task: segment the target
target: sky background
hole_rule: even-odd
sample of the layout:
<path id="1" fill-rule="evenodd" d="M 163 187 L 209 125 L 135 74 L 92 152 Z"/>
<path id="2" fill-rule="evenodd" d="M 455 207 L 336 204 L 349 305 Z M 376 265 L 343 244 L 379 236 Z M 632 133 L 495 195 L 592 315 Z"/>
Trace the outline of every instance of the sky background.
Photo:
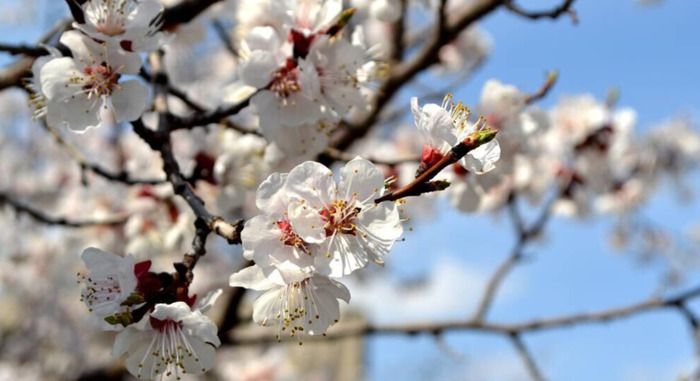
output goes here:
<path id="1" fill-rule="evenodd" d="M 540 106 L 549 107 L 562 95 L 589 92 L 602 99 L 612 86 L 621 91 L 620 106 L 632 107 L 638 112 L 638 128 L 642 133 L 675 115 L 687 115 L 697 119 L 700 102 L 700 50 L 698 46 L 700 0 L 668 0 L 654 6 L 642 6 L 632 0 L 578 0 L 575 7 L 581 22 L 573 26 L 568 18 L 533 22 L 500 10 L 480 24 L 493 40 L 492 54 L 484 67 L 455 95 L 470 105 L 476 102 L 486 79 L 495 78 L 529 91 L 539 88 L 548 69 L 560 70 L 560 80 Z M 418 223 L 387 260 L 386 276 L 353 286 L 353 303 L 368 307 L 373 321 L 388 322 L 467 317 L 473 310 L 487 278 L 509 252 L 514 239 L 508 219 L 461 214 L 444 205 L 439 216 L 428 223 Z M 631 255 L 612 251 L 607 240 L 613 220 L 605 217 L 580 222 L 555 217 L 547 227 L 545 239 L 525 250 L 530 259 L 509 275 L 489 316 L 496 321 L 509 322 L 612 307 L 648 298 L 664 275 L 662 262 L 641 264 Z M 671 380 L 693 367 L 694 347 L 685 322 L 674 312 L 652 312 L 608 324 L 595 324 L 525 335 L 525 340 L 547 377 L 552 380 L 587 381 L 627 380 L 644 381 Z M 526 372 L 509 342 L 498 336 L 459 332 L 445 334 L 445 340 L 460 356 L 448 356 L 429 336 L 403 337 L 376 337 L 368 340 L 368 375 L 370 380 L 528 380 Z M 693 221 L 700 221 L 700 208 L 697 202 L 680 201 L 673 191 L 659 192 L 643 215 L 680 238 Z M 6 42 L 34 41 L 61 13 L 42 14 L 29 25 L 10 23 L 15 12 L 22 10 L 20 0 L 0 0 L 0 37 Z M 426 278 L 430 280 L 411 296 L 396 292 L 394 285 Z M 546 9 L 559 1 L 522 0 L 518 2 L 529 9 Z M 699 269 L 689 269 L 685 287 L 700 283 Z M 12 61 L 7 55 L 0 55 L 0 65 Z M 48 0 L 43 2 L 54 8 L 62 1 Z M 700 190 L 695 179 L 694 190 Z"/>

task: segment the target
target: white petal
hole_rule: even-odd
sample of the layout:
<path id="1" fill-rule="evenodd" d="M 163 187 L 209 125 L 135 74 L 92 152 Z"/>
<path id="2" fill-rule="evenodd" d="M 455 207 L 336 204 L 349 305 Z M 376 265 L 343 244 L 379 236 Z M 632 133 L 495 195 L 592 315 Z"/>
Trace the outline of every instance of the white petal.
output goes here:
<path id="1" fill-rule="evenodd" d="M 114 108 L 115 117 L 117 122 L 128 122 L 138 119 L 142 114 L 148 105 L 149 91 L 142 83 L 137 80 L 131 80 L 119 84 L 119 88 L 115 89 L 111 97 L 111 101 Z"/>
<path id="2" fill-rule="evenodd" d="M 311 161 L 307 161 L 295 167 L 289 174 L 287 178 L 287 186 L 290 193 L 296 195 L 299 199 L 304 200 L 313 207 L 319 208 L 331 204 L 334 198 L 335 180 L 330 169 L 319 163 Z"/>
<path id="3" fill-rule="evenodd" d="M 126 23 L 125 27 L 127 28 L 132 25 L 135 26 L 142 26 L 149 25 L 164 9 L 162 4 L 153 0 L 142 0 L 132 12 L 130 12 L 126 19 Z"/>
<path id="4" fill-rule="evenodd" d="M 252 52 L 248 60 L 244 62 L 239 66 L 238 73 L 243 82 L 248 85 L 257 88 L 263 88 L 269 85 L 272 80 L 274 72 L 278 69 L 278 63 L 274 53 L 267 51 L 257 50 Z"/>
<path id="5" fill-rule="evenodd" d="M 241 287 L 256 290 L 266 290 L 277 286 L 276 284 L 268 280 L 260 267 L 255 265 L 243 269 L 238 272 L 231 275 L 229 281 L 229 285 L 232 287 Z"/>
<path id="6" fill-rule="evenodd" d="M 321 243 L 326 239 L 326 235 L 324 227 L 324 222 L 318 211 L 308 206 L 297 201 L 289 203 L 288 216 L 295 233 L 305 241 L 309 243 Z"/>
<path id="7" fill-rule="evenodd" d="M 223 289 L 217 289 L 207 293 L 204 298 L 198 300 L 196 304 L 194 309 L 199 311 L 205 313 L 211 309 L 218 299 L 223 293 Z"/>
<path id="8" fill-rule="evenodd" d="M 480 174 L 488 172 L 495 168 L 495 163 L 499 160 L 501 153 L 500 145 L 497 140 L 493 140 L 471 151 L 464 157 L 460 161 L 461 165 L 466 169 L 477 174 Z"/>
<path id="9" fill-rule="evenodd" d="M 270 26 L 261 26 L 253 28 L 246 36 L 245 41 L 249 49 L 253 52 L 257 50 L 269 52 L 276 52 L 280 46 L 279 38 L 274 28 Z"/>
<path id="10" fill-rule="evenodd" d="M 51 60 L 45 63 L 40 70 L 41 85 L 41 91 L 47 99 L 56 101 L 65 99 L 73 95 L 76 91 L 76 87 L 69 86 L 70 78 L 82 76 L 77 67 L 74 60 L 68 56 Z"/>
<path id="11" fill-rule="evenodd" d="M 356 157 L 345 165 L 340 171 L 339 196 L 347 200 L 354 198 L 361 202 L 367 201 L 373 205 L 373 199 L 382 195 L 384 187 L 384 175 L 371 162 L 360 157 Z"/>
<path id="12" fill-rule="evenodd" d="M 280 216 L 287 211 L 287 196 L 283 188 L 287 178 L 287 174 L 273 173 L 264 181 L 259 185 L 256 195 L 256 205 L 260 211 L 271 216 Z"/>

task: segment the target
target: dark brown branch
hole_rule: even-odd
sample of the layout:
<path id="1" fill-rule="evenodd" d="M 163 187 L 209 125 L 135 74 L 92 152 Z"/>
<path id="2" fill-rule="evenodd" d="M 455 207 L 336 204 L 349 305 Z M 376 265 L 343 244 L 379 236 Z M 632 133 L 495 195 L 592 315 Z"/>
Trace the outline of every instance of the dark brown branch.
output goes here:
<path id="1" fill-rule="evenodd" d="M 564 14 L 570 15 L 573 23 L 577 23 L 578 19 L 575 12 L 572 7 L 575 0 L 566 0 L 559 6 L 551 10 L 535 12 L 525 10 L 515 4 L 514 0 L 505 0 L 504 4 L 508 10 L 520 16 L 534 20 L 545 18 L 549 18 L 553 20 L 558 18 Z"/>
<path id="2" fill-rule="evenodd" d="M 26 55 L 32 57 L 47 55 L 48 53 L 47 49 L 40 46 L 29 45 L 23 44 L 15 45 L 3 43 L 0 43 L 0 52 L 4 52 L 13 55 Z"/>
<path id="3" fill-rule="evenodd" d="M 229 117 L 239 113 L 240 112 L 249 105 L 250 100 L 254 94 L 253 93 L 250 97 L 234 105 L 226 105 L 205 113 L 192 115 L 187 117 L 183 117 L 171 116 L 171 120 L 172 130 L 187 129 L 191 129 L 197 127 L 201 127 L 215 123 L 220 123 Z M 243 130 L 244 133 L 249 133 L 252 131 Z"/>
<path id="4" fill-rule="evenodd" d="M 405 48 L 404 44 L 404 40 L 406 16 L 407 0 L 400 0 L 400 14 L 398 18 L 391 26 L 391 35 L 392 39 L 391 50 L 391 61 L 395 62 L 399 62 L 402 60 Z"/>
<path id="5" fill-rule="evenodd" d="M 63 217 L 50 216 L 41 211 L 11 197 L 7 194 L 0 192 L 0 206 L 4 205 L 8 205 L 13 208 L 16 212 L 25 214 L 37 221 L 49 225 L 53 225 L 74 228 L 78 228 L 98 226 L 107 226 L 122 225 L 127 222 L 128 216 L 117 216 L 106 218 L 95 219 L 73 220 Z"/>

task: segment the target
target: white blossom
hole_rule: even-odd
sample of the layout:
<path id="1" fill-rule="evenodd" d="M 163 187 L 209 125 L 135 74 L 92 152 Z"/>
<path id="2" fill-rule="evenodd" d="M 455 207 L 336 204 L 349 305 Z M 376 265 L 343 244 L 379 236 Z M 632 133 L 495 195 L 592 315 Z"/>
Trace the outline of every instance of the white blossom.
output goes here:
<path id="1" fill-rule="evenodd" d="M 91 127 L 99 126 L 102 121 L 101 113 L 102 109 L 113 114 L 117 122 L 137 120 L 147 106 L 148 89 L 137 80 L 120 81 L 121 76 L 137 74 L 141 65 L 141 59 L 138 54 L 126 52 L 110 45 L 98 43 L 78 31 L 68 31 L 62 35 L 60 41 L 71 50 L 73 57 L 55 58 L 44 64 L 40 71 L 41 79 L 41 90 L 48 102 L 47 106 L 55 109 L 48 109 L 47 120 L 48 125 L 66 124 L 72 131 L 81 132 Z"/>
<path id="2" fill-rule="evenodd" d="M 318 253 L 314 257 L 315 271 L 321 274 L 336 277 L 347 275 L 358 269 L 365 267 L 370 260 L 381 264 L 385 255 L 389 253 L 395 241 L 399 238 L 403 231 L 397 207 L 394 203 L 386 203 L 375 204 L 374 200 L 384 194 L 384 175 L 370 162 L 358 157 L 349 162 L 340 170 L 340 182 L 337 184 L 331 171 L 321 164 L 314 162 L 305 162 L 294 168 L 287 177 L 286 185 L 290 193 L 315 210 L 322 216 L 326 238 L 318 248 L 311 248 Z M 295 223 L 294 218 L 290 218 L 293 227 Z"/>
<path id="3" fill-rule="evenodd" d="M 428 104 L 421 107 L 415 97 L 411 99 L 411 107 L 415 123 L 418 128 L 427 139 L 429 147 L 442 155 L 448 153 L 450 149 L 474 133 L 486 127 L 484 120 L 480 118 L 474 123 L 469 122 L 470 110 L 460 102 L 456 104 L 451 101 L 452 97 L 448 94 L 444 100 L 442 106 L 435 104 Z M 498 140 L 494 139 L 472 150 L 459 161 L 462 166 L 469 171 L 478 174 L 485 173 L 495 168 L 495 163 L 500 157 L 501 152 Z"/>
<path id="4" fill-rule="evenodd" d="M 128 51 L 148 51 L 157 49 L 167 40 L 165 34 L 159 31 L 162 26 L 162 20 L 163 5 L 155 0 L 88 0 L 81 6 L 85 17 L 85 23 L 74 23 L 74 27 L 79 29 L 94 39 L 117 45 Z"/>
<path id="5" fill-rule="evenodd" d="M 126 311 L 127 307 L 121 305 L 136 289 L 138 282 L 135 272 L 135 266 L 134 257 L 130 254 L 124 257 L 95 248 L 91 247 L 83 250 L 82 259 L 89 271 L 85 274 L 79 274 L 79 282 L 85 285 L 81 292 L 81 299 L 104 329 L 119 329 L 119 325 L 109 325 L 104 322 L 105 317 Z"/>
<path id="6" fill-rule="evenodd" d="M 350 293 L 344 285 L 327 277 L 319 275 L 308 276 L 297 281 L 286 283 L 273 282 L 267 278 L 259 266 L 251 266 L 231 275 L 230 282 L 231 287 L 243 287 L 260 291 L 265 291 L 254 303 L 253 320 L 257 323 L 266 326 L 276 327 L 278 341 L 286 333 L 292 338 L 297 337 L 301 344 L 301 337 L 304 333 L 312 335 L 324 334 L 329 327 L 338 321 L 340 314 L 339 299 L 348 303 L 350 299 Z"/>
<path id="7" fill-rule="evenodd" d="M 152 380 L 173 374 L 179 379 L 182 374 L 202 374 L 213 367 L 215 360 L 215 348 L 221 344 L 217 334 L 217 328 L 214 322 L 199 310 L 193 310 L 184 302 L 177 302 L 170 304 L 157 304 L 152 312 L 136 324 L 129 326 L 116 337 L 113 349 L 113 356 L 118 357 L 126 356 L 126 368 L 133 375 L 140 379 Z"/>

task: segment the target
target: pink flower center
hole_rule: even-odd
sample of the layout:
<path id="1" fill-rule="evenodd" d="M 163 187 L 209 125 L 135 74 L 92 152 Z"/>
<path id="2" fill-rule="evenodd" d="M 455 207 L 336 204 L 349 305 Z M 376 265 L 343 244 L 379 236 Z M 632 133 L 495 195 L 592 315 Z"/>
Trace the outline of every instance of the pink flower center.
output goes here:
<path id="1" fill-rule="evenodd" d="M 287 220 L 277 221 L 277 225 L 282 232 L 283 232 L 284 236 L 280 238 L 281 242 L 288 246 L 292 246 L 302 250 L 303 251 L 308 252 L 308 248 L 306 242 L 294 232 L 291 223 Z"/>
<path id="2" fill-rule="evenodd" d="M 299 70 L 297 64 L 292 59 L 288 59 L 284 67 L 281 68 L 276 71 L 273 77 L 272 83 L 270 85 L 270 90 L 274 92 L 279 96 L 286 98 L 290 96 L 293 93 L 298 92 L 301 88 L 299 82 Z"/>
<path id="3" fill-rule="evenodd" d="M 93 66 L 87 66 L 84 68 L 84 72 L 87 76 L 84 81 L 83 89 L 92 95 L 100 96 L 105 95 L 111 95 L 114 89 L 118 87 L 118 82 L 121 75 L 118 68 L 113 68 L 105 62 L 102 62 L 101 64 Z"/>
<path id="4" fill-rule="evenodd" d="M 336 200 L 328 207 L 322 209 L 320 213 L 322 217 L 326 222 L 324 227 L 326 231 L 326 236 L 332 236 L 335 231 L 344 234 L 357 235 L 357 227 L 353 222 L 362 209 L 354 207 L 354 202 L 349 202 L 345 200 Z"/>

